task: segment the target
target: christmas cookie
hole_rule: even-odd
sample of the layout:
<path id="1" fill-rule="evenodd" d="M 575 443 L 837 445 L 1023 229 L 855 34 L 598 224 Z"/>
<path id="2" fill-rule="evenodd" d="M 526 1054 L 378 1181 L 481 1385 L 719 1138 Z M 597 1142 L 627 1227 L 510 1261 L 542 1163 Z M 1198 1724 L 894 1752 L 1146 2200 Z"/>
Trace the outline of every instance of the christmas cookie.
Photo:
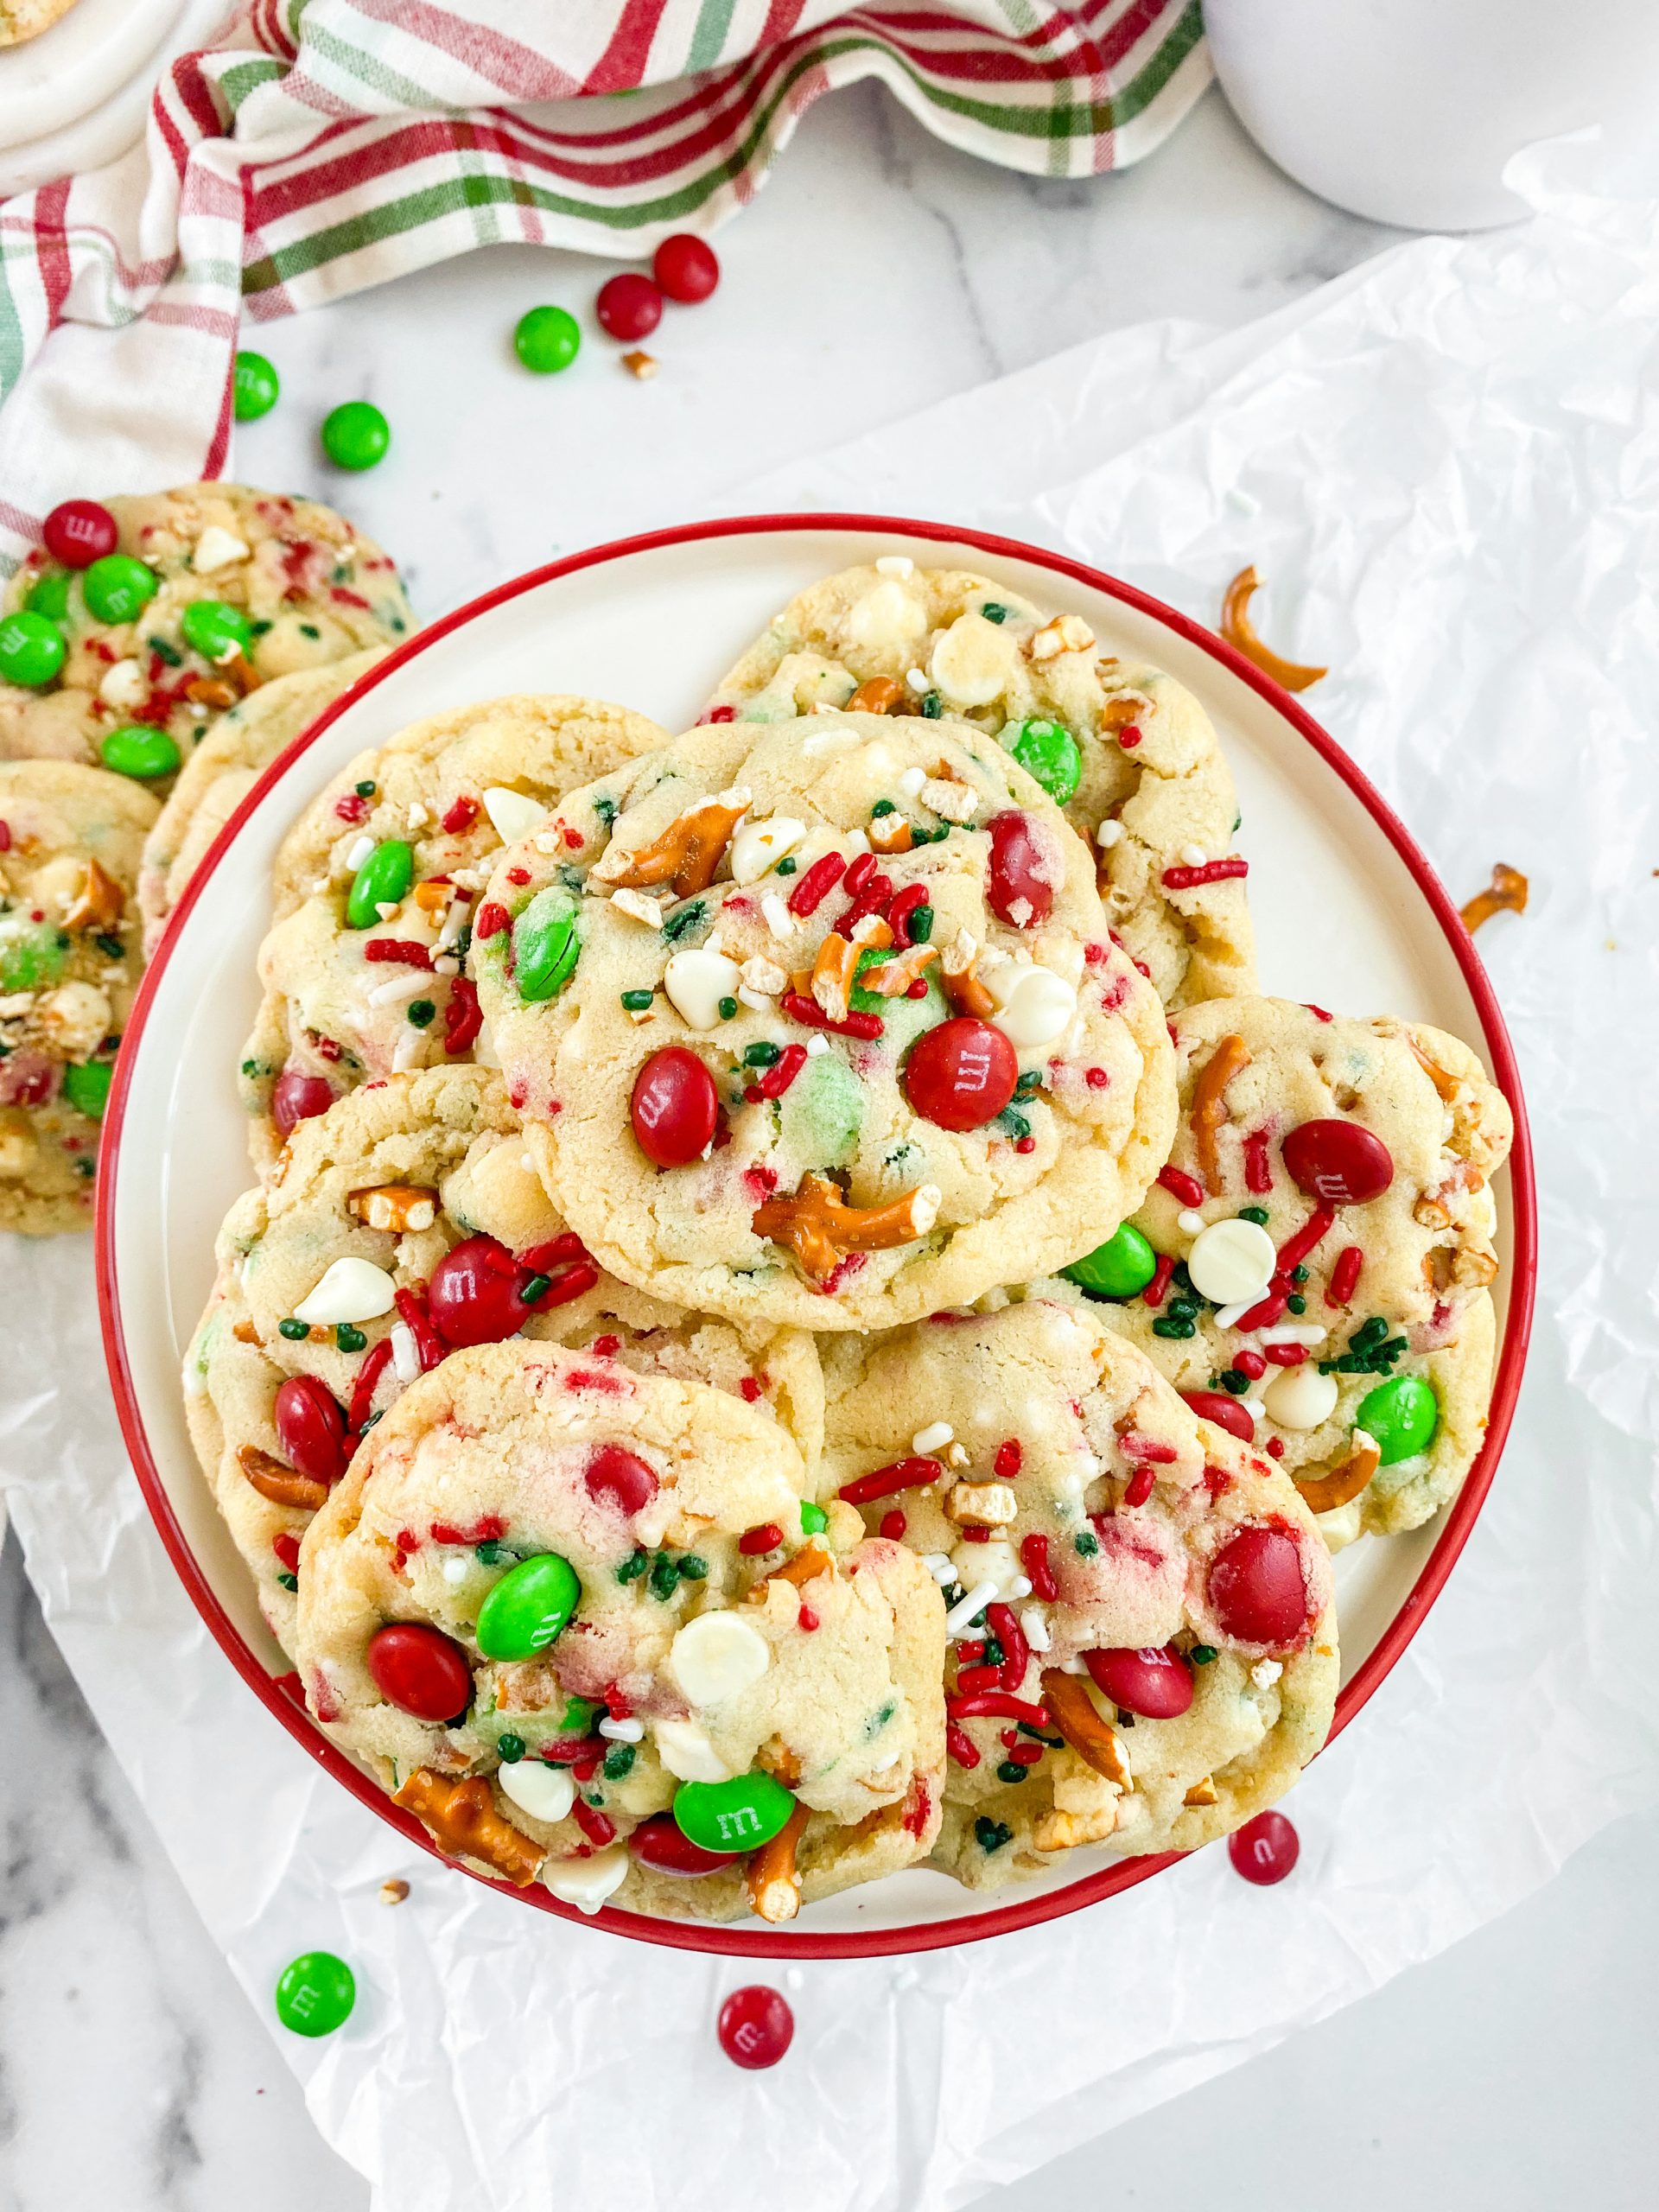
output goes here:
<path id="1" fill-rule="evenodd" d="M 550 828 L 503 855 L 475 915 L 469 963 L 538 1167 L 575 1227 L 613 1273 L 683 1304 L 824 1330 L 871 1328 L 976 1297 L 1040 1253 L 1074 1257 L 1136 1205 L 1166 1150 L 1174 1103 L 1162 1007 L 1106 932 L 1086 851 L 1038 785 L 992 741 L 961 725 L 829 711 L 779 730 L 735 723 L 703 728 L 567 798 Z"/>
<path id="2" fill-rule="evenodd" d="M 1084 1844 L 1121 1856 L 1192 1848 L 1235 1828 L 1287 1789 L 1329 1732 L 1338 1673 L 1329 1564 L 1310 1516 L 1287 1478 L 1232 1438 L 1196 1419 L 1145 1359 L 1084 1307 L 1034 1298 L 986 1313 L 947 1315 L 869 1340 L 827 1343 L 825 1497 L 859 1508 L 869 1529 L 916 1550 L 944 1589 L 948 1637 L 946 1808 L 934 1860 L 976 1888 L 1032 1876 Z"/>
<path id="3" fill-rule="evenodd" d="M 264 1004 L 242 1059 L 242 1090 L 256 1165 L 265 1166 L 296 1120 L 362 1083 L 426 1065 L 486 1056 L 474 985 L 460 972 L 477 895 L 502 844 L 535 831 L 563 793 L 666 741 L 666 734 L 645 717 L 602 702 L 556 696 L 512 696 L 419 721 L 341 772 L 304 813 L 280 850 L 275 871 L 276 925 L 260 950 Z"/>
<path id="4" fill-rule="evenodd" d="M 699 1382 L 630 1371 L 615 1358 L 503 1343 L 458 1352 L 409 1389 L 365 1442 L 302 1541 L 296 1655 L 312 1712 L 333 1738 L 365 1760 L 449 1853 L 520 1885 L 540 1877 L 555 1895 L 591 1911 L 606 1903 L 683 1917 L 791 1919 L 803 1903 L 923 1858 L 937 1834 L 943 1745 L 941 1599 L 915 1555 L 804 1503 L 805 1462 L 761 1408 Z"/>
<path id="5" fill-rule="evenodd" d="M 1254 948 L 1244 885 L 1248 864 L 1232 852 L 1238 812 L 1230 773 L 1209 720 L 1193 696 L 1160 671 L 1101 652 L 1090 626 L 1076 613 L 1054 613 L 973 572 L 918 568 L 902 556 L 826 577 L 788 605 L 717 688 L 710 715 L 768 722 L 810 713 L 821 705 L 965 720 L 999 741 L 1040 781 L 1096 855 L 1107 919 L 1171 1007 L 1254 988 Z"/>
<path id="6" fill-rule="evenodd" d="M 0 764 L 0 1226 L 41 1236 L 90 1224 L 99 1130 L 115 1054 L 141 968 L 138 922 L 132 893 L 143 841 L 156 816 L 156 800 L 124 779 L 78 764 L 44 760 Z"/>
<path id="7" fill-rule="evenodd" d="M 1185 1010 L 1174 1021 L 1181 1112 L 1170 1160 L 1132 1224 L 1069 1272 L 1113 1325 L 1137 1343 L 1193 1405 L 1274 1459 L 1297 1484 L 1331 1542 L 1419 1527 L 1456 1492 L 1484 1437 L 1494 1357 L 1495 1315 L 1487 1287 L 1498 1273 L 1491 1179 L 1505 1160 L 1513 1132 L 1510 1108 L 1472 1052 L 1453 1037 L 1419 1024 L 1343 1018 L 1283 1001 L 1253 998 Z"/>
<path id="8" fill-rule="evenodd" d="M 233 485 L 202 483 L 158 494 L 67 503 L 47 519 L 45 545 L 31 553 L 6 586 L 0 616 L 0 757 L 48 756 L 104 766 L 152 785 L 165 786 L 216 715 L 270 680 L 396 641 L 414 628 L 402 583 L 389 556 L 327 506 Z"/>
<path id="9" fill-rule="evenodd" d="M 749 1332 L 666 1306 L 601 1274 L 555 1212 L 526 1160 L 520 1127 L 495 1073 L 469 1065 L 404 1076 L 357 1092 L 296 1130 L 272 1183 L 238 1199 L 218 1237 L 216 1287 L 184 1363 L 187 1414 L 198 1454 L 279 1642 L 291 1645 L 299 1537 L 364 1433 L 419 1373 L 458 1346 L 513 1336 L 598 1346 L 620 1365 L 692 1376 L 771 1414 L 815 1459 L 822 1438 L 822 1383 L 812 1339 L 792 1330 Z"/>
<path id="10" fill-rule="evenodd" d="M 152 955 L 170 915 L 215 839 L 268 765 L 383 655 L 372 649 L 322 666 L 274 678 L 217 718 L 185 762 L 146 844 L 137 887 L 147 957 Z"/>
<path id="11" fill-rule="evenodd" d="M 0 0 L 0 49 L 23 43 L 51 28 L 76 3 L 76 0 Z"/>

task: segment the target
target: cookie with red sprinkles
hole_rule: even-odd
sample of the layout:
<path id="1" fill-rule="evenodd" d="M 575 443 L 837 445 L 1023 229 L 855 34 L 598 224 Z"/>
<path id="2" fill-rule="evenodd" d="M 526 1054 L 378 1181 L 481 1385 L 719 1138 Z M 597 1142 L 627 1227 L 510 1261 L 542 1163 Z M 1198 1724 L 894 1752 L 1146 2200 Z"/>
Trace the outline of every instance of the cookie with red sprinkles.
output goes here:
<path id="1" fill-rule="evenodd" d="M 1030 1877 L 1084 1846 L 1116 1857 L 1195 1847 L 1236 1827 L 1286 1790 L 1325 1739 L 1333 1713 L 1338 1666 L 1331 1569 L 1311 1514 L 1272 1461 L 1198 1420 L 1144 1357 L 1086 1306 L 1035 1294 L 984 1312 L 950 1312 L 874 1338 L 825 1343 L 826 1445 L 822 1491 L 917 1553 L 942 1588 L 947 1610 L 945 1812 L 933 1860 L 975 1888 Z"/>
<path id="2" fill-rule="evenodd" d="M 829 706 L 963 720 L 995 739 L 1038 778 L 1095 855 L 1109 923 L 1171 1007 L 1255 988 L 1254 942 L 1247 900 L 1248 863 L 1233 849 L 1239 814 L 1230 771 L 1204 708 L 1173 678 L 1112 647 L 1080 613 L 1040 607 L 993 579 L 966 570 L 921 566 L 897 554 L 820 580 L 786 606 L 716 687 L 709 713 L 768 724 Z"/>
<path id="3" fill-rule="evenodd" d="M 1124 1274 L 1103 1254 L 1069 1271 L 1112 1326 L 1135 1341 L 1198 1409 L 1271 1456 L 1297 1484 L 1331 1544 L 1420 1527 L 1456 1493 L 1484 1439 L 1495 1352 L 1496 1320 L 1490 1287 L 1498 1274 L 1492 1179 L 1502 1171 L 1513 1133 L 1510 1106 L 1470 1047 L 1441 1030 L 1392 1019 L 1360 1020 L 1281 1000 L 1255 997 L 1185 1009 L 1173 1020 L 1181 1107 L 1172 1156 L 1120 1242 L 1136 1241 L 1138 1264 Z"/>
<path id="4" fill-rule="evenodd" d="M 942 1599 L 913 1553 L 863 1532 L 856 1513 L 812 1505 L 807 1464 L 764 1407 L 693 1380 L 630 1367 L 600 1351 L 503 1341 L 459 1350 L 409 1387 L 362 1446 L 306 1533 L 302 1547 L 296 1656 L 312 1714 L 334 1740 L 366 1761 L 448 1853 L 500 1880 L 544 1885 L 584 1913 L 613 1904 L 673 1918 L 791 1920 L 806 1902 L 918 1861 L 938 1834 L 944 1745 Z"/>

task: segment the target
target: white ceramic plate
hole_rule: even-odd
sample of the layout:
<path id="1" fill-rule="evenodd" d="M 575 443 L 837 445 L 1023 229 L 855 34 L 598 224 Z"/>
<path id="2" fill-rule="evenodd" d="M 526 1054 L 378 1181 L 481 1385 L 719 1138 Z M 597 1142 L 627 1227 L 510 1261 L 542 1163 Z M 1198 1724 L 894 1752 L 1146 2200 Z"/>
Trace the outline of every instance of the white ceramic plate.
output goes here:
<path id="1" fill-rule="evenodd" d="M 1437 1522 L 1407 1536 L 1354 1545 L 1337 1560 L 1344 1680 L 1337 1726 L 1350 1720 L 1404 1648 L 1449 1572 L 1490 1482 L 1517 1392 L 1530 1309 L 1535 1226 L 1525 1121 L 1508 1039 L 1468 935 L 1407 833 L 1337 747 L 1288 696 L 1205 631 L 1124 586 L 1039 550 L 935 525 L 865 518 L 782 517 L 717 523 L 597 550 L 504 587 L 412 639 L 287 751 L 233 818 L 173 922 L 135 1011 L 107 1118 L 99 1194 L 99 1280 L 111 1377 L 130 1448 L 162 1538 L 219 1643 L 281 1719 L 346 1785 L 418 1842 L 425 1834 L 321 1737 L 273 1680 L 285 1668 L 195 1463 L 183 1418 L 179 1377 L 183 1355 L 212 1283 L 213 1235 L 251 1177 L 233 1073 L 257 1007 L 256 953 L 268 922 L 270 863 L 296 811 L 350 756 L 421 716 L 498 694 L 529 689 L 585 693 L 625 702 L 675 730 L 692 724 L 721 672 L 791 594 L 826 572 L 895 551 L 987 572 L 1034 599 L 1083 612 L 1107 649 L 1162 665 L 1200 697 L 1221 733 L 1239 790 L 1262 983 L 1274 994 L 1363 1013 L 1387 1011 L 1442 1026 L 1478 1045 L 1515 1107 L 1518 1136 L 1509 1173 L 1498 1181 L 1500 1364 L 1487 1446 L 1460 1498 Z M 787 1929 L 708 1929 L 606 1910 L 600 1923 L 652 1942 L 747 1953 L 845 1955 L 969 1941 L 1064 1913 L 1125 1887 L 1165 1864 L 1080 1850 L 1036 1881 L 985 1902 L 935 1872 L 912 1872 L 814 1905 Z M 572 1917 L 538 1885 L 518 1895 Z"/>

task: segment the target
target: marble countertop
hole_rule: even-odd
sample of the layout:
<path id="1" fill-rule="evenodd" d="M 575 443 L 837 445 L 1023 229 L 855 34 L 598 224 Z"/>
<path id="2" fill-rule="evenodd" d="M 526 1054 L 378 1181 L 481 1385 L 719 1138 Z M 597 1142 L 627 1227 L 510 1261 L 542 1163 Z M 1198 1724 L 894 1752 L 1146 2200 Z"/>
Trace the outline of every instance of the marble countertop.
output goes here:
<path id="1" fill-rule="evenodd" d="M 283 373 L 281 408 L 239 434 L 236 474 L 343 503 L 397 555 L 428 618 L 556 553 L 721 505 L 748 479 L 1107 331 L 1163 315 L 1230 326 L 1264 314 L 1389 245 L 1394 234 L 1344 216 L 1300 192 L 1254 153 L 1213 92 L 1160 153 L 1129 172 L 1088 184 L 1034 181 L 983 167 L 938 145 L 873 86 L 818 103 L 754 207 L 720 238 L 726 278 L 713 303 L 671 313 L 650 345 L 662 373 L 639 385 L 595 333 L 569 373 L 537 380 L 513 363 L 509 335 L 525 307 L 559 299 L 584 317 L 602 271 L 580 256 L 502 246 L 247 335 Z M 983 2202 L 1020 2212 L 1166 2201 L 1172 2176 L 1225 2177 L 1236 2212 L 1310 2212 L 1335 2200 L 1351 2212 L 1424 2199 L 1495 2212 L 1589 2202 L 1620 2212 L 1652 2202 L 1637 2086 L 1658 2031 L 1659 1900 L 1649 1878 L 1659 1821 L 1626 1822 L 1605 1834 L 1528 1905 L 1366 2003 Z M 0 1564 L 0 1813 L 6 1847 L 0 1906 L 0 2212 L 364 2212 L 369 2189 L 314 2133 L 296 2086 L 207 1938 L 41 1625 L 13 1541 Z M 328 406 L 354 396 L 375 399 L 393 424 L 393 454 L 373 475 L 342 480 L 319 460 L 315 425 Z"/>

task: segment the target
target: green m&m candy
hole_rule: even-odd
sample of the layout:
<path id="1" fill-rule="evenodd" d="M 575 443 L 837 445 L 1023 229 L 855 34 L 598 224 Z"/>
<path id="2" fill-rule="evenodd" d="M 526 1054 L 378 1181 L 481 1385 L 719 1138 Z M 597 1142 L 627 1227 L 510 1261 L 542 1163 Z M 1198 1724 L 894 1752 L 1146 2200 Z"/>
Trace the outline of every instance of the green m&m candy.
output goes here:
<path id="1" fill-rule="evenodd" d="M 349 1967 L 335 1955 L 320 1950 L 297 1956 L 284 1968 L 276 1983 L 274 2003 L 280 2022 L 293 2032 L 314 2037 L 329 2034 L 343 2024 L 354 2007 L 356 1982 Z"/>
<path id="2" fill-rule="evenodd" d="M 756 1848 L 779 1834 L 795 1810 L 796 1801 L 791 1793 L 765 1771 L 754 1770 L 720 1783 L 683 1783 L 676 1792 L 672 1809 L 677 1826 L 689 1840 L 710 1852 L 740 1853 Z"/>
<path id="3" fill-rule="evenodd" d="M 323 420 L 320 436 L 326 455 L 336 467 L 355 472 L 365 470 L 380 462 L 389 448 L 391 435 L 386 417 L 377 407 L 365 401 L 350 401 L 333 410 Z"/>
<path id="4" fill-rule="evenodd" d="M 267 358 L 253 351 L 238 351 L 235 357 L 232 390 L 233 412 L 237 422 L 256 420 L 267 413 L 275 406 L 280 392 L 280 380 L 276 368 Z"/>
<path id="5" fill-rule="evenodd" d="M 533 896 L 515 921 L 512 932 L 513 977 L 520 998 L 528 1003 L 552 999 L 567 985 L 576 966 L 580 948 L 574 900 L 562 887 L 551 886 Z"/>
<path id="6" fill-rule="evenodd" d="M 123 726 L 109 733 L 99 742 L 99 756 L 105 766 L 115 772 L 148 782 L 176 772 L 182 760 L 179 747 L 167 732 L 137 724 Z"/>
<path id="7" fill-rule="evenodd" d="M 1361 1401 L 1355 1417 L 1355 1425 L 1374 1439 L 1380 1449 L 1382 1465 L 1389 1465 L 1427 1451 L 1439 1427 L 1440 1411 L 1437 1396 L 1429 1383 L 1417 1376 L 1400 1376 L 1382 1382 Z"/>
<path id="8" fill-rule="evenodd" d="M 346 923 L 353 929 L 370 928 L 382 918 L 378 910 L 382 904 L 397 905 L 407 895 L 413 880 L 414 859 L 412 849 L 406 842 L 388 839 L 376 845 L 356 872 L 347 900 Z"/>
<path id="9" fill-rule="evenodd" d="M 63 621 L 68 614 L 70 578 L 67 572 L 59 571 L 43 575 L 35 582 L 28 594 L 26 604 L 29 610 L 56 622 Z"/>
<path id="10" fill-rule="evenodd" d="M 110 1065 L 95 1062 L 67 1065 L 64 1071 L 62 1089 L 64 1096 L 72 1108 L 89 1118 L 98 1120 L 103 1116 L 111 1084 L 113 1070 Z"/>
<path id="11" fill-rule="evenodd" d="M 575 359 L 581 343 L 580 326 L 564 308 L 545 304 L 529 310 L 517 324 L 512 342 L 522 365 L 538 374 L 553 373 L 566 368 Z"/>
<path id="12" fill-rule="evenodd" d="M 0 925 L 0 991 L 11 992 L 35 990 L 54 982 L 63 971 L 68 943 L 67 936 L 54 926 L 8 917 Z"/>
<path id="13" fill-rule="evenodd" d="M 575 1571 L 563 1556 L 549 1552 L 518 1562 L 493 1586 L 480 1610 L 475 1631 L 479 1649 L 487 1659 L 511 1662 L 530 1659 L 550 1644 L 563 1629 L 581 1600 L 581 1584 Z"/>
<path id="14" fill-rule="evenodd" d="M 50 683 L 61 668 L 67 654 L 67 643 L 56 623 L 42 613 L 23 610 L 6 615 L 0 622 L 0 678 L 25 688 L 41 688 Z"/>
<path id="15" fill-rule="evenodd" d="M 82 593 L 87 609 L 99 621 L 122 625 L 135 620 L 159 588 L 159 578 L 143 561 L 127 554 L 113 553 L 95 561 L 82 574 Z"/>
<path id="16" fill-rule="evenodd" d="M 1065 1277 L 1080 1286 L 1091 1297 L 1122 1301 L 1137 1294 L 1150 1283 L 1157 1269 L 1157 1256 L 1147 1238 L 1130 1224 L 1124 1223 L 1112 1236 L 1090 1254 L 1060 1270 Z"/>
<path id="17" fill-rule="evenodd" d="M 1001 739 L 1005 747 L 1058 805 L 1064 805 L 1075 793 L 1082 774 L 1082 754 L 1076 740 L 1063 725 L 1047 718 L 1035 717 L 1023 721 L 1011 734 L 1005 729 Z"/>
<path id="18" fill-rule="evenodd" d="M 227 601 L 208 599 L 191 601 L 183 611 L 181 626 L 185 642 L 208 660 L 217 663 L 250 651 L 253 639 L 249 616 Z"/>

